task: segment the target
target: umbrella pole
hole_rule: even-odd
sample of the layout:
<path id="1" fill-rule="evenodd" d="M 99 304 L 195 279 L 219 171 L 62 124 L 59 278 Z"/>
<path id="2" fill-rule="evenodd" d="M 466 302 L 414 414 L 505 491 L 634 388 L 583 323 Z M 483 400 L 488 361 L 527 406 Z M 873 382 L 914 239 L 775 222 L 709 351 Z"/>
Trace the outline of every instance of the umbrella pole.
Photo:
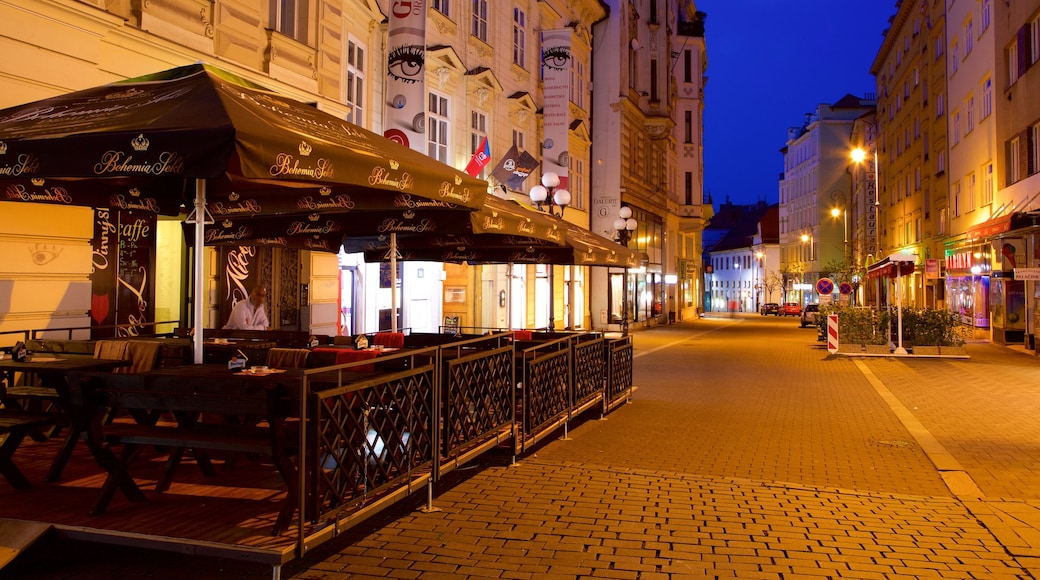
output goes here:
<path id="1" fill-rule="evenodd" d="M 397 242 L 396 233 L 391 233 L 390 238 L 391 249 L 390 256 L 390 263 L 391 303 L 391 331 L 396 333 L 398 329 L 397 322 L 397 294 L 396 290 L 397 276 Z"/>
<path id="2" fill-rule="evenodd" d="M 507 265 L 506 277 L 507 307 L 507 328 L 511 330 L 514 328 L 513 321 L 512 305 L 513 297 L 513 288 L 512 284 L 513 276 L 513 263 L 509 262 Z"/>
<path id="3" fill-rule="evenodd" d="M 205 179 L 196 179 L 195 214 L 196 215 L 194 249 L 194 290 L 193 299 L 194 303 L 193 314 L 193 351 L 195 364 L 203 364 L 203 313 L 204 301 L 203 297 L 204 277 L 204 242 L 206 183 Z"/>

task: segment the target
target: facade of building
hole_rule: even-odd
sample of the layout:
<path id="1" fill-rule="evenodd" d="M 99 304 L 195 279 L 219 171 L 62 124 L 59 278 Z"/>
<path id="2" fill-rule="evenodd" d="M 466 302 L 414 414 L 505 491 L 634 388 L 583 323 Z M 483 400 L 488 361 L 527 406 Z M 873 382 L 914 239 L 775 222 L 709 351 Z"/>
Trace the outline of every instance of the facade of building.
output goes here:
<path id="1" fill-rule="evenodd" d="M 833 104 L 820 104 L 815 113 L 807 114 L 803 125 L 789 129 L 787 142 L 782 150 L 784 173 L 779 185 L 779 219 L 780 269 L 784 277 L 784 302 L 799 302 L 803 305 L 819 301 L 812 288 L 821 276 L 849 269 L 850 259 L 848 237 L 850 229 L 848 218 L 853 206 L 850 147 L 854 122 L 875 109 L 875 101 L 871 98 L 861 98 L 847 95 Z"/>
<path id="2" fill-rule="evenodd" d="M 996 155 L 995 194 L 989 220 L 975 229 L 981 234 L 989 232 L 993 275 L 990 297 L 990 318 L 993 340 L 1002 343 L 1021 343 L 1035 351 L 1040 303 L 1037 294 L 1037 283 L 1023 270 L 1016 276 L 1015 269 L 1038 268 L 1038 215 L 1040 205 L 1040 102 L 1025 95 L 1036 95 L 1040 86 L 1040 0 L 1027 0 L 1013 3 L 983 2 L 993 8 L 992 29 L 994 50 L 993 91 Z"/>
<path id="3" fill-rule="evenodd" d="M 877 80 L 878 99 L 876 125 L 879 129 L 877 151 L 880 168 L 876 202 L 882 219 L 878 222 L 878 250 L 874 255 L 878 260 L 894 252 L 904 252 L 921 256 L 920 267 L 902 284 L 904 304 L 941 308 L 945 301 L 945 285 L 940 270 L 944 260 L 944 242 L 950 226 L 949 191 L 951 161 L 949 148 L 946 104 L 954 102 L 947 90 L 946 4 L 940 0 L 927 2 L 902 2 L 894 16 L 871 69 Z"/>
<path id="4" fill-rule="evenodd" d="M 710 222 L 706 231 L 719 235 L 705 248 L 704 261 L 709 267 L 705 279 L 708 290 L 707 310 L 713 312 L 758 312 L 764 302 L 781 302 L 782 288 L 782 277 L 780 273 L 779 212 L 777 205 L 767 205 L 763 202 L 749 206 L 733 206 L 727 202 Z"/>
<path id="5" fill-rule="evenodd" d="M 613 237 L 620 207 L 629 207 L 637 224 L 629 245 L 645 254 L 645 266 L 637 271 L 598 271 L 593 273 L 592 310 L 595 324 L 615 328 L 626 310 L 636 324 L 694 315 L 701 306 L 700 232 L 707 217 L 703 203 L 702 120 L 707 61 L 704 37 L 704 14 L 697 11 L 694 1 L 612 0 L 607 2 L 612 17 L 595 25 L 593 57 L 593 117 L 591 230 L 604 236 Z"/>
<path id="6" fill-rule="evenodd" d="M 368 332 L 387 327 L 394 315 L 400 327 L 436 331 L 445 322 L 472 327 L 613 328 L 615 312 L 607 305 L 607 280 L 619 280 L 616 304 L 627 279 L 633 315 L 640 321 L 663 316 L 665 309 L 696 310 L 701 294 L 697 272 L 702 219 L 701 121 L 706 60 L 702 17 L 691 2 L 520 1 L 507 6 L 485 0 L 416 2 L 346 0 L 248 1 L 154 0 L 144 4 L 129 1 L 39 0 L 0 8 L 0 16 L 13 24 L 0 35 L 12 56 L 0 66 L 6 80 L 0 108 L 202 60 L 373 131 L 386 134 L 401 100 L 388 89 L 388 75 L 402 55 L 389 54 L 388 19 L 405 8 L 425 11 L 424 92 L 420 98 L 425 129 L 417 148 L 453 167 L 464 168 L 486 137 L 492 162 L 481 169 L 495 194 L 531 204 L 527 192 L 551 169 L 572 195 L 563 218 L 611 238 L 620 201 L 632 207 L 640 227 L 632 239 L 647 256 L 646 268 L 629 276 L 598 267 L 493 265 L 475 266 L 415 262 L 398 264 L 398 286 L 391 288 L 387 265 L 365 264 L 357 255 L 257 248 L 262 283 L 274 284 L 269 302 L 274 327 L 326 334 Z M 0 244 L 25 258 L 0 265 L 0 280 L 6 283 L 2 328 L 79 327 L 90 325 L 91 243 L 100 219 L 89 209 L 5 205 L 0 215 Z M 188 271 L 180 220 L 159 220 L 156 226 L 154 320 L 184 321 Z M 221 325 L 218 303 L 227 285 L 222 251 L 210 250 L 208 327 Z M 496 181 L 492 173 L 511 151 L 528 154 L 536 163 L 526 181 Z M 617 145 L 614 152 L 593 152 L 593 131 Z M 624 51 L 616 41 L 593 41 L 599 32 L 624 38 Z M 675 285 L 664 281 L 681 269 L 684 274 Z"/>
<path id="7" fill-rule="evenodd" d="M 1040 1 L 1015 2 L 922 0 L 900 2 L 872 67 L 878 86 L 877 128 L 879 257 L 899 250 L 919 256 L 916 270 L 905 287 L 904 303 L 945 309 L 957 313 L 971 336 L 1035 348 L 1037 304 L 1031 268 L 1036 266 L 1038 184 L 1037 180 L 1040 104 L 1025 96 L 1040 88 L 1040 73 L 1035 65 L 1040 59 Z M 866 123 L 853 144 L 869 143 L 871 123 Z M 865 171 L 855 173 L 866 189 L 870 177 Z"/>

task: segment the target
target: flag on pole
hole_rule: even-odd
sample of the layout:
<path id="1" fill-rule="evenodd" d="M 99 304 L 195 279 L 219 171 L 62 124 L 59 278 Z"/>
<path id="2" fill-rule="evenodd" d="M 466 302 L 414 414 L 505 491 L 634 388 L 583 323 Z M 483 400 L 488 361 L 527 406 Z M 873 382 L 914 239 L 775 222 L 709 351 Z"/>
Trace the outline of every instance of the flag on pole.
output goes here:
<path id="1" fill-rule="evenodd" d="M 516 163 L 519 157 L 519 153 L 515 144 L 510 147 L 505 155 L 496 166 L 490 175 L 499 183 L 505 185 L 507 181 L 512 175 Z"/>
<path id="2" fill-rule="evenodd" d="M 485 135 L 464 171 L 475 178 L 485 166 L 489 164 L 490 160 L 490 150 L 487 137 Z"/>

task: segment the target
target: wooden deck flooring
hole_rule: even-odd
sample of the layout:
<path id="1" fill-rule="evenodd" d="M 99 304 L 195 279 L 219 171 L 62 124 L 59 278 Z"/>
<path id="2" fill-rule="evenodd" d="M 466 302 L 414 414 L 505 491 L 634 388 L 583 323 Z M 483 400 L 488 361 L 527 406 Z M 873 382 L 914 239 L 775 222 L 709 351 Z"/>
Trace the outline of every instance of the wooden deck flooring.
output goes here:
<path id="1" fill-rule="evenodd" d="M 133 504 L 118 492 L 105 514 L 90 516 L 89 512 L 100 493 L 106 474 L 94 461 L 85 445 L 78 445 L 60 481 L 47 484 L 42 480 L 58 449 L 59 439 L 37 442 L 26 439 L 15 454 L 14 461 L 34 486 L 31 490 L 19 491 L 0 478 L 0 520 L 15 520 L 44 523 L 78 538 L 107 543 L 142 546 L 179 551 L 204 550 L 226 556 L 277 564 L 291 560 L 295 544 L 294 527 L 278 536 L 270 533 L 285 493 L 283 485 L 273 465 L 264 459 L 237 457 L 232 466 L 215 458 L 216 477 L 205 477 L 191 459 L 180 466 L 168 491 L 156 494 L 153 487 L 164 466 L 164 455 L 153 449 L 145 450 L 131 467 L 131 472 L 147 498 L 146 502 Z"/>

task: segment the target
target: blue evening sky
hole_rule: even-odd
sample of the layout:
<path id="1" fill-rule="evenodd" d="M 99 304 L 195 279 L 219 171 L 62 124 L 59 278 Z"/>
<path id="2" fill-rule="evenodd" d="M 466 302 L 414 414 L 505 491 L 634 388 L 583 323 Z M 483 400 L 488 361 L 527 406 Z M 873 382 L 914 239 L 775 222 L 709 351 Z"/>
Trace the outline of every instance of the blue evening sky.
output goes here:
<path id="1" fill-rule="evenodd" d="M 696 0 L 697 9 L 706 13 L 705 32 L 708 62 L 704 117 L 705 192 L 711 194 L 716 207 L 728 197 L 733 203 L 778 202 L 778 178 L 783 169 L 780 150 L 785 144 L 789 127 L 802 125 L 806 113 L 814 112 L 820 103 L 833 103 L 848 93 L 860 97 L 877 92 L 870 67 L 883 39 L 882 34 L 896 10 L 895 0 Z"/>

